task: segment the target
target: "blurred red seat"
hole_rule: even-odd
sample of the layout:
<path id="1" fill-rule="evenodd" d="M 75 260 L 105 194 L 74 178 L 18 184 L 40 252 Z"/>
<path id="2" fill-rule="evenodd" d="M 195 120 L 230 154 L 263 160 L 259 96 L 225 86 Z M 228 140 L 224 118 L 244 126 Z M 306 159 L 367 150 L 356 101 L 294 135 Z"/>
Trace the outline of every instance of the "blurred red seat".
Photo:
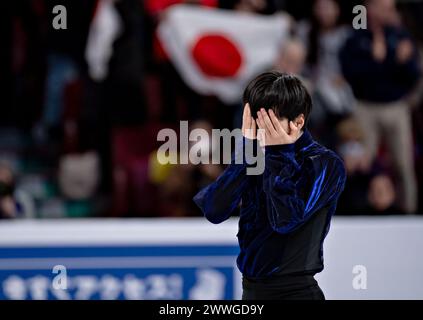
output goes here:
<path id="1" fill-rule="evenodd" d="M 113 179 L 113 216 L 155 216 L 157 207 L 157 197 L 156 186 L 150 182 L 149 175 L 149 160 L 150 154 L 160 146 L 161 142 L 157 142 L 157 134 L 164 126 L 164 124 L 148 124 L 142 127 L 120 128 L 114 128 L 112 135 Z"/>

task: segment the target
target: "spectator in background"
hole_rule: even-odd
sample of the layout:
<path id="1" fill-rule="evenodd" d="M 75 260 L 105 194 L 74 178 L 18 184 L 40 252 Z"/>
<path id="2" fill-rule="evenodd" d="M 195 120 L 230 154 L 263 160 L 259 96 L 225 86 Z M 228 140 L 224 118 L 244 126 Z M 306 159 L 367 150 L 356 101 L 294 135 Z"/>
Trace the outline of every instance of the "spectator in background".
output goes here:
<path id="1" fill-rule="evenodd" d="M 15 188 L 16 183 L 14 174 L 10 166 L 6 163 L 0 163 L 0 219 L 30 218 L 34 218 L 34 204 L 32 198 L 23 191 Z"/>
<path id="2" fill-rule="evenodd" d="M 39 1 L 39 12 L 43 12 L 43 18 L 45 23 L 50 26 L 46 29 L 45 48 L 46 71 L 43 91 L 44 95 L 43 107 L 38 122 L 33 129 L 33 134 L 36 141 L 41 144 L 47 144 L 50 142 L 60 142 L 63 137 L 63 118 L 68 106 L 68 100 L 66 96 L 66 90 L 70 87 L 78 82 L 85 68 L 84 49 L 86 44 L 89 25 L 96 4 L 96 0 L 90 0 L 79 2 L 73 2 L 70 6 L 70 0 L 56 1 L 58 0 L 47 0 L 43 1 Z M 59 4 L 64 5 L 67 9 L 67 14 L 70 18 L 69 25 L 73 26 L 66 29 L 55 30 L 49 21 L 51 16 L 47 15 L 52 12 L 53 7 Z M 71 23 L 74 21 L 78 21 L 78 23 Z"/>
<path id="3" fill-rule="evenodd" d="M 360 214 L 376 214 L 380 215 L 385 214 L 398 214 L 402 211 L 396 206 L 396 192 L 394 186 L 393 181 L 381 165 L 376 163 L 371 170 L 368 167 L 364 144 L 365 136 L 359 124 L 354 117 L 352 117 L 347 120 L 341 122 L 336 129 L 340 142 L 337 149 L 338 153 L 342 156 L 348 177 L 346 183 L 345 190 L 339 200 L 338 209 L 339 214 L 353 215 Z"/>
<path id="4" fill-rule="evenodd" d="M 328 144 L 334 144 L 333 138 L 335 125 L 346 116 L 351 113 L 355 102 L 354 96 L 350 87 L 344 78 L 342 74 L 339 58 L 339 52 L 346 40 L 350 32 L 349 28 L 340 24 L 340 6 L 336 0 L 315 0 L 313 4 L 311 21 L 300 22 L 298 26 L 298 35 L 303 41 L 306 47 L 307 52 L 306 63 L 309 77 L 313 85 L 313 93 L 314 109 L 310 119 L 313 131 Z"/>
<path id="5" fill-rule="evenodd" d="M 395 205 L 396 197 L 395 188 L 392 180 L 388 175 L 383 173 L 379 173 L 374 175 L 370 181 L 368 191 L 367 197 L 368 203 L 368 208 L 364 211 L 368 214 L 386 215 L 393 214 L 398 214 L 401 210 Z"/>
<path id="6" fill-rule="evenodd" d="M 399 184 L 399 198 L 401 202 L 401 208 L 408 213 L 416 212 L 417 200 L 416 180 L 414 169 L 412 132 L 409 107 L 405 100 L 419 79 L 420 73 L 417 50 L 405 29 L 400 24 L 394 0 L 367 0 L 366 4 L 368 15 L 368 30 L 356 30 L 347 41 L 341 52 L 341 58 L 344 75 L 351 85 L 358 102 L 356 112 L 357 118 L 365 134 L 365 142 L 370 164 L 377 154 L 380 140 L 382 135 L 386 137 L 388 149 L 394 165 Z"/>
<path id="7" fill-rule="evenodd" d="M 365 139 L 364 134 L 355 118 L 351 117 L 350 119 L 340 122 L 336 129 L 336 135 L 338 138 L 337 152 L 342 156 L 347 173 L 347 177 L 345 189 L 339 200 L 337 214 L 354 215 L 364 212 L 367 208 L 367 188 L 370 179 L 370 175 L 365 152 L 364 141 Z"/>
<path id="8" fill-rule="evenodd" d="M 367 172 L 368 170 L 367 160 L 364 143 L 365 143 L 365 135 L 356 119 L 352 117 L 342 122 L 337 126 L 336 130 L 336 134 L 339 140 L 339 144 L 337 149 L 338 153 L 342 156 L 348 175 L 353 175 L 359 172 Z"/>
<path id="9" fill-rule="evenodd" d="M 303 44 L 299 39 L 295 38 L 291 38 L 284 43 L 274 64 L 274 68 L 278 71 L 297 75 L 301 76 L 304 70 L 307 51 Z"/>

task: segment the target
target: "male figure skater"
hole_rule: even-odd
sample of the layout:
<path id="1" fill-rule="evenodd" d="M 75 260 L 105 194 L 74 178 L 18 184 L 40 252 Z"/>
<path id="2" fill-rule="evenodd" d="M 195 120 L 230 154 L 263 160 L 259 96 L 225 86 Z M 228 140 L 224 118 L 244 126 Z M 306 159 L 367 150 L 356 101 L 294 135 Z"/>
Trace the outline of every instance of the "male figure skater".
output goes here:
<path id="1" fill-rule="evenodd" d="M 321 300 L 325 298 L 313 275 L 323 270 L 323 241 L 328 232 L 331 218 L 335 211 L 338 198 L 344 187 L 346 176 L 342 160 L 333 152 L 315 142 L 306 128 L 307 121 L 312 105 L 310 95 L 299 79 L 294 76 L 277 72 L 266 72 L 254 79 L 247 87 L 244 93 L 244 111 L 242 129 L 244 143 L 259 143 L 265 150 L 265 169 L 262 175 L 246 175 L 248 163 L 240 164 L 233 162 L 216 181 L 199 192 L 194 198 L 195 203 L 200 207 L 208 220 L 213 223 L 218 224 L 228 219 L 240 204 L 240 216 L 238 237 L 240 248 L 237 264 L 243 276 L 243 300 L 275 300 L 296 299 Z M 262 134 L 256 137 L 257 125 Z M 252 113 L 257 114 L 253 119 Z"/>

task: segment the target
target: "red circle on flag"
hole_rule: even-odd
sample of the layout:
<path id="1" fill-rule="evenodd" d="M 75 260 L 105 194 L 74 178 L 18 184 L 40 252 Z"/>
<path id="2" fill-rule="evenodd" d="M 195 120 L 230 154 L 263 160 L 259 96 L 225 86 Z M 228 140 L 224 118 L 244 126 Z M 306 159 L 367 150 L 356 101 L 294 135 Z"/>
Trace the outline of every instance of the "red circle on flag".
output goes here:
<path id="1" fill-rule="evenodd" d="M 226 78 L 235 76 L 241 67 L 243 61 L 241 53 L 233 42 L 226 36 L 219 34 L 206 34 L 197 39 L 192 48 L 192 57 L 198 66 L 205 75 L 213 77 L 221 77 Z"/>

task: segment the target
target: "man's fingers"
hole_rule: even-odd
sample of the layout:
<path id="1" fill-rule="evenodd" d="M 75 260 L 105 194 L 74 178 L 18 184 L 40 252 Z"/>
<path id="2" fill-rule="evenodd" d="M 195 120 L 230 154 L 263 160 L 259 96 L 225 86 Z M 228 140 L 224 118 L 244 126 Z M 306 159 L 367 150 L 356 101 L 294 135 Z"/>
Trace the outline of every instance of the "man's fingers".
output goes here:
<path id="1" fill-rule="evenodd" d="M 251 123 L 251 113 L 249 104 L 247 103 L 245 106 L 245 114 L 244 125 L 245 129 L 250 129 L 252 124 Z"/>
<path id="2" fill-rule="evenodd" d="M 278 133 L 285 135 L 287 134 L 286 132 L 283 128 L 281 124 L 275 114 L 273 110 L 270 109 L 269 111 L 269 115 L 274 127 Z"/>
<path id="3" fill-rule="evenodd" d="M 249 110 L 248 104 L 245 104 L 243 112 L 242 125 L 242 129 L 243 131 L 248 127 L 246 127 L 248 115 L 248 108 Z"/>
<path id="4" fill-rule="evenodd" d="M 246 118 L 246 112 L 247 106 L 245 105 L 244 107 L 242 119 L 242 124 L 241 131 L 242 129 L 242 134 L 245 135 L 245 128 L 246 120 L 245 122 Z"/>
<path id="5" fill-rule="evenodd" d="M 261 111 L 264 123 L 265 123 L 266 127 L 266 128 L 271 135 L 276 136 L 277 134 L 277 132 L 272 123 L 272 122 L 269 117 L 268 113 L 262 108 Z"/>
<path id="6" fill-rule="evenodd" d="M 257 138 L 258 140 L 262 140 L 263 136 L 263 130 L 261 129 L 259 129 L 257 133 Z"/>
<path id="7" fill-rule="evenodd" d="M 247 128 L 251 128 L 252 125 L 251 120 L 251 110 L 249 105 L 247 102 L 246 107 L 246 122 Z"/>
<path id="8" fill-rule="evenodd" d="M 247 114 L 247 128 L 252 129 L 254 132 L 256 124 L 254 119 L 253 118 L 251 114 L 251 108 L 249 104 L 249 103 L 246 104 Z M 255 137 L 255 132 L 254 135 Z"/>
<path id="9" fill-rule="evenodd" d="M 251 116 L 251 109 L 249 103 L 247 103 L 245 107 L 246 108 L 247 116 L 248 117 L 250 118 Z"/>
<path id="10" fill-rule="evenodd" d="M 260 128 L 257 132 L 257 139 L 259 142 L 260 146 L 264 146 L 265 142 L 265 130 Z"/>
<path id="11" fill-rule="evenodd" d="M 242 121 L 243 119 L 243 123 L 244 125 L 247 115 L 248 105 L 247 103 L 244 107 L 243 113 L 243 117 Z"/>
<path id="12" fill-rule="evenodd" d="M 260 129 L 265 129 L 266 126 L 264 122 L 263 117 L 260 111 L 258 112 L 257 113 L 257 124 Z"/>

